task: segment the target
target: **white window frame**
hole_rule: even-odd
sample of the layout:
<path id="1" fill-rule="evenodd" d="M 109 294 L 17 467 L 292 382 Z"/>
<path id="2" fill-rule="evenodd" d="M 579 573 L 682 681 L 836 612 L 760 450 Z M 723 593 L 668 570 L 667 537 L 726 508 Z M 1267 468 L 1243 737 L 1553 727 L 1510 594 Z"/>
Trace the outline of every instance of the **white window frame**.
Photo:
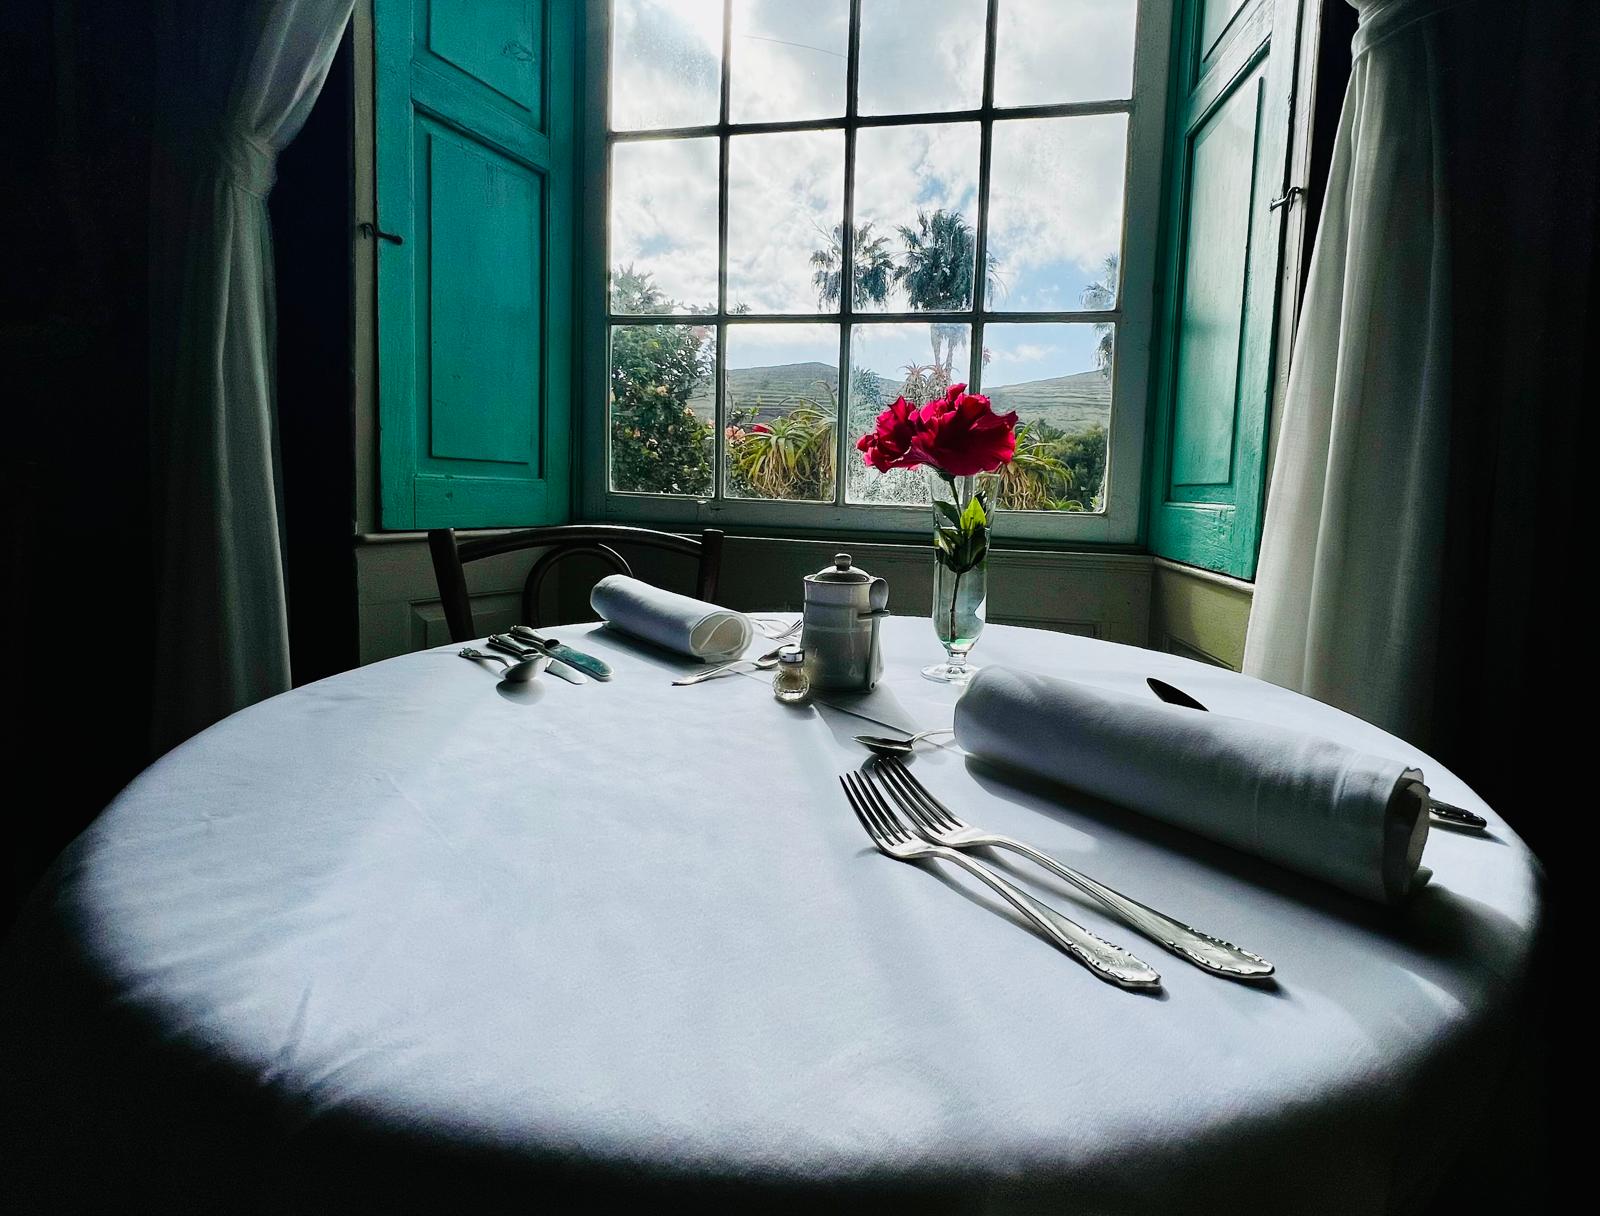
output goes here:
<path id="1" fill-rule="evenodd" d="M 996 538 L 1065 543 L 1136 544 L 1142 537 L 1149 389 L 1158 286 L 1156 281 L 1173 13 L 1171 0 L 1137 0 L 1132 97 L 1114 102 L 1014 107 L 994 106 L 994 43 L 999 0 L 988 2 L 983 103 L 978 110 L 863 117 L 856 113 L 861 0 L 851 0 L 846 114 L 839 118 L 790 122 L 728 123 L 728 77 L 732 0 L 725 0 L 721 122 L 701 126 L 610 134 L 610 0 L 588 0 L 586 113 L 582 177 L 586 185 L 578 294 L 582 347 L 580 365 L 581 501 L 586 518 L 666 527 L 743 529 L 798 534 L 913 535 L 927 532 L 928 507 L 846 504 L 845 460 L 860 459 L 842 423 L 849 418 L 849 344 L 852 324 L 862 321 L 893 323 L 971 322 L 970 381 L 981 392 L 983 329 L 987 324 L 1071 322 L 1116 324 L 1108 449 L 1101 512 L 999 512 Z M 843 129 L 846 143 L 844 206 L 845 266 L 852 261 L 855 132 L 866 127 L 979 122 L 981 142 L 974 309 L 953 313 L 854 313 L 849 290 L 842 291 L 839 312 L 795 315 L 743 314 L 739 323 L 838 324 L 841 333 L 839 449 L 834 503 L 808 503 L 723 497 L 728 137 L 736 134 Z M 613 140 L 719 137 L 719 312 L 630 318 L 628 323 L 716 325 L 717 336 L 714 494 L 708 497 L 674 497 L 614 491 L 610 488 L 608 234 L 610 146 Z M 984 266 L 993 124 L 996 120 L 1106 114 L 1129 115 L 1118 306 L 1102 311 L 1034 312 L 987 309 Z"/>

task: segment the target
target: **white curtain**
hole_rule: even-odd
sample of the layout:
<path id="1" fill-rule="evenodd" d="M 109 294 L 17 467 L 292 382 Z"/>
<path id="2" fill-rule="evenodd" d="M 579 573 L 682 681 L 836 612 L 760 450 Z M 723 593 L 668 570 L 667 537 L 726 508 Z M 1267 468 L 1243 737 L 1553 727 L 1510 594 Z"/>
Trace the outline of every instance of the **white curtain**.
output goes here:
<path id="1" fill-rule="evenodd" d="M 160 0 L 157 45 L 158 122 L 152 179 L 151 288 L 153 463 L 160 595 L 154 721 L 155 743 L 164 749 L 237 709 L 290 687 L 282 497 L 276 427 L 273 264 L 267 204 L 277 153 L 300 131 L 325 78 L 352 8 L 352 0 Z"/>
<path id="2" fill-rule="evenodd" d="M 1427 718 L 1432 699 L 1450 421 L 1451 315 L 1449 183 L 1446 178 L 1434 19 L 1452 0 L 1358 0 L 1361 18 L 1292 364 L 1272 477 L 1244 664 L 1245 671 L 1345 708 L 1407 737 Z"/>

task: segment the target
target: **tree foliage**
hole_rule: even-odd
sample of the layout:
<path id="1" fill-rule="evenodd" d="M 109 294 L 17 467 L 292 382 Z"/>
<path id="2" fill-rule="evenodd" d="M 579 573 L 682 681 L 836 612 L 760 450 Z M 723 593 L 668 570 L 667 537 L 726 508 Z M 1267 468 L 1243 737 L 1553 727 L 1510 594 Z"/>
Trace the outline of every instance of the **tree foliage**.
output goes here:
<path id="1" fill-rule="evenodd" d="M 727 450 L 732 486 L 736 493 L 763 498 L 815 501 L 832 498 L 835 466 L 835 428 L 836 404 L 830 393 L 824 403 L 802 400 L 785 413 L 746 429 L 737 423 L 729 428 Z"/>
<path id="2" fill-rule="evenodd" d="M 1016 452 L 1012 461 L 1001 468 L 1000 504 L 1004 509 L 1085 511 L 1099 509 L 1102 494 L 1106 449 L 1105 427 L 1098 425 L 1071 435 L 1042 421 L 1030 421 L 1018 426 Z"/>
<path id="3" fill-rule="evenodd" d="M 712 423 L 700 420 L 689 403 L 713 375 L 714 356 L 704 327 L 680 325 L 630 325 L 613 327 L 611 357 L 611 452 L 613 488 L 627 492 L 704 495 L 712 491 Z M 620 312 L 665 312 L 679 307 L 664 297 L 650 275 L 628 266 L 616 269 L 611 276 L 612 307 Z"/>

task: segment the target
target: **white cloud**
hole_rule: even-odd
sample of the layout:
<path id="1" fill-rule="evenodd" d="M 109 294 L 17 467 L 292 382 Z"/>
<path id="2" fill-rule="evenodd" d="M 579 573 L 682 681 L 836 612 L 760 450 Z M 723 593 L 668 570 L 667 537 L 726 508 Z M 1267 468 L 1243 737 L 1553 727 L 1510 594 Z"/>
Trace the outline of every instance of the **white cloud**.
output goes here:
<path id="1" fill-rule="evenodd" d="M 995 125 L 992 162 L 989 245 L 1007 288 L 1000 303 L 1007 308 L 1078 308 L 1077 289 L 1099 274 L 1106 258 L 1121 250 L 1127 124 L 1125 114 L 1000 122 Z"/>
<path id="2" fill-rule="evenodd" d="M 721 0 L 615 0 L 612 18 L 611 120 L 615 129 L 645 129 L 715 123 L 719 117 L 722 10 Z"/>
<path id="3" fill-rule="evenodd" d="M 981 104 L 985 40 L 986 0 L 862 0 L 861 15 L 860 113 L 873 115 L 898 113 L 974 109 Z"/>
<path id="4" fill-rule="evenodd" d="M 657 285 L 672 299 L 692 308 L 715 306 L 717 291 L 717 202 L 718 146 L 714 137 L 691 140 L 653 140 L 620 142 L 613 147 L 611 195 L 611 266 L 633 265 L 654 275 Z"/>
<path id="5" fill-rule="evenodd" d="M 997 105 L 1006 106 L 1123 99 L 1130 95 L 1136 0 L 1001 0 L 996 41 L 995 97 Z"/>
<path id="6" fill-rule="evenodd" d="M 740 0 L 734 5 L 731 38 L 730 116 L 733 122 L 784 121 L 843 116 L 845 108 L 849 7 L 845 0 L 810 0 L 804 4 L 788 0 Z"/>
<path id="7" fill-rule="evenodd" d="M 831 231 L 842 219 L 844 139 L 840 130 L 736 136 L 730 142 L 728 298 L 731 306 L 746 304 L 755 312 L 819 312 L 809 259 L 812 252 L 827 245 Z"/>
<path id="8" fill-rule="evenodd" d="M 1078 309 L 1082 289 L 1121 246 L 1127 118 L 1117 115 L 999 122 L 995 129 L 989 244 L 999 263 L 1003 308 Z M 735 137 L 730 148 L 729 304 L 776 312 L 817 309 L 809 255 L 825 244 L 842 211 L 842 136 L 836 132 Z M 713 140 L 618 143 L 612 185 L 611 262 L 651 271 L 669 296 L 693 307 L 715 301 L 717 151 Z M 715 121 L 721 45 L 721 0 L 617 0 L 613 114 L 637 125 Z M 738 0 L 733 70 L 737 96 L 767 107 L 766 118 L 839 112 L 845 1 Z M 872 222 L 899 255 L 898 225 L 913 225 L 918 210 L 955 209 L 976 221 L 978 134 L 976 124 L 940 123 L 910 127 L 862 128 L 857 137 L 856 223 Z M 1002 0 L 1002 76 L 1008 88 L 1106 88 L 1092 82 L 1116 79 L 1131 51 L 1131 0 Z M 983 9 L 982 0 L 863 0 L 863 61 L 885 65 L 874 75 L 889 103 L 922 105 L 962 90 L 951 83 L 982 59 L 982 22 L 965 15 Z M 877 31 L 897 31 L 898 45 L 876 37 Z M 906 307 L 898 291 L 887 307 Z"/>

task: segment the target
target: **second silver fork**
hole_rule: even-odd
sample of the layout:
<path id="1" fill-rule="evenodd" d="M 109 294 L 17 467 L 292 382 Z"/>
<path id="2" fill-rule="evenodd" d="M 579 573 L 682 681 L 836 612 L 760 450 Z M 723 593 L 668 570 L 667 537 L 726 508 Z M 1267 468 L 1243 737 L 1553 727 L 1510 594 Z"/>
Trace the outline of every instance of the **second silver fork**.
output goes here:
<path id="1" fill-rule="evenodd" d="M 1105 941 L 1031 896 L 988 867 L 951 849 L 924 841 L 903 824 L 872 783 L 856 772 L 839 777 L 850 804 L 878 850 L 893 859 L 909 862 L 931 859 L 953 862 L 976 876 L 1005 898 L 1047 938 L 1102 979 L 1129 988 L 1149 988 L 1159 985 L 1160 974 L 1125 949 Z"/>
<path id="2" fill-rule="evenodd" d="M 1023 842 L 975 828 L 961 820 L 931 794 L 898 759 L 878 759 L 869 764 L 920 834 L 930 842 L 956 849 L 990 846 L 1009 849 L 1044 867 L 1100 902 L 1123 922 L 1185 960 L 1209 972 L 1232 979 L 1262 979 L 1274 973 L 1273 964 L 1230 943 L 1197 930 L 1125 896 Z"/>

